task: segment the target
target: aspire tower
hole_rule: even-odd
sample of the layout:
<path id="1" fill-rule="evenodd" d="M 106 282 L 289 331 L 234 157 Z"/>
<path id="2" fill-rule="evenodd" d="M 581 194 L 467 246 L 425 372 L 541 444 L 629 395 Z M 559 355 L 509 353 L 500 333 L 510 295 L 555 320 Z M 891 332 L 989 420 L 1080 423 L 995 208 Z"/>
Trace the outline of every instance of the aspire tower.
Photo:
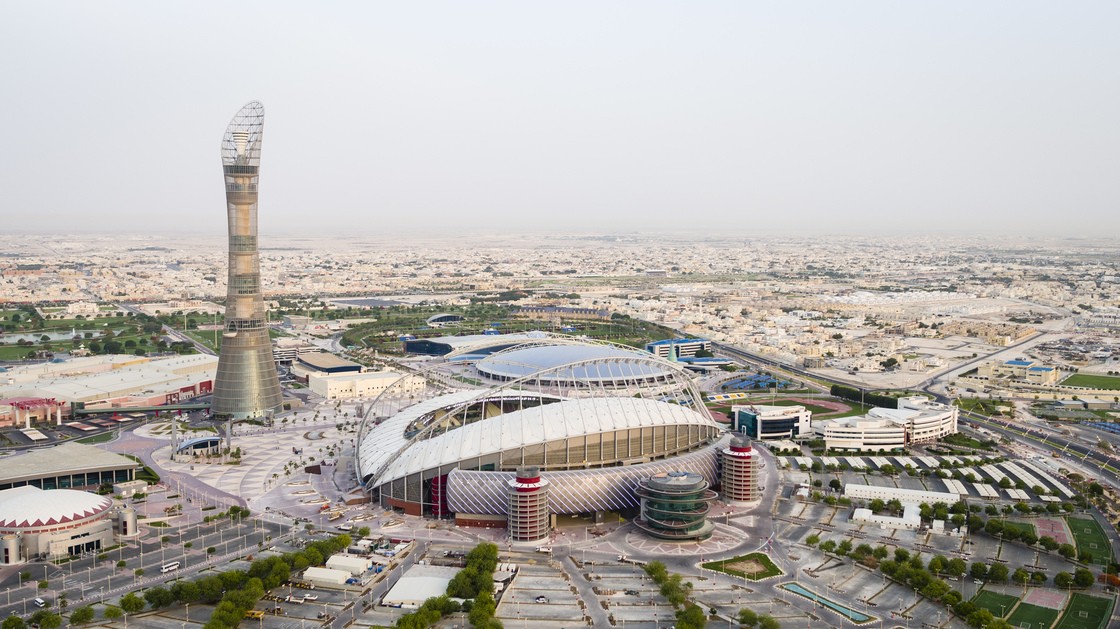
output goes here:
<path id="1" fill-rule="evenodd" d="M 264 110 L 260 102 L 252 101 L 243 107 L 228 125 L 221 146 L 227 204 L 229 252 L 228 286 L 224 329 L 213 393 L 212 414 L 233 420 L 269 416 L 282 407 L 282 395 L 266 322 L 266 312 L 261 292 L 257 229 L 258 197 L 258 182 Z"/>

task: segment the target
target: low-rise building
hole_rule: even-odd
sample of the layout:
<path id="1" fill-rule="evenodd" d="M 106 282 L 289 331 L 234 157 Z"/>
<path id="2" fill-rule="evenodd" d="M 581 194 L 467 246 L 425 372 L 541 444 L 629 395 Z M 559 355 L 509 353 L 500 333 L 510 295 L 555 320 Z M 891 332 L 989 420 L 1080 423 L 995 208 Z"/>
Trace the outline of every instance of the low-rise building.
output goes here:
<path id="1" fill-rule="evenodd" d="M 1043 365 L 1036 361 L 1023 359 L 1006 361 L 989 361 L 980 366 L 977 370 L 977 376 L 984 378 L 1000 378 L 1020 381 L 1025 383 L 1046 385 L 1058 383 L 1060 372 L 1055 368 Z"/>
<path id="2" fill-rule="evenodd" d="M 811 412 L 801 405 L 787 406 L 752 405 L 732 405 L 733 429 L 757 440 L 769 440 L 792 439 L 811 436 Z"/>
<path id="3" fill-rule="evenodd" d="M 902 517 L 874 514 L 869 508 L 856 508 L 851 518 L 852 522 L 875 524 L 883 528 L 916 530 L 921 526 L 920 506 L 916 504 L 905 504 Z"/>
<path id="4" fill-rule="evenodd" d="M 930 505 L 940 502 L 950 505 L 954 504 L 960 500 L 962 494 L 954 493 L 899 488 L 891 486 L 867 485 L 850 483 L 844 486 L 844 495 L 850 498 L 869 501 L 877 499 L 885 501 L 897 500 L 904 505 L 909 504 L 919 505 L 924 503 Z"/>
<path id="5" fill-rule="evenodd" d="M 874 408 L 865 415 L 821 421 L 814 425 L 814 432 L 825 440 L 826 449 L 834 450 L 871 451 L 902 449 L 912 444 L 934 442 L 941 438 L 957 432 L 959 411 L 956 407 L 941 404 L 920 396 L 898 399 L 898 409 Z"/>
<path id="6" fill-rule="evenodd" d="M 403 392 L 423 390 L 424 382 L 421 377 L 413 376 L 401 380 L 402 374 L 391 371 L 378 372 L 326 374 L 312 374 L 308 376 L 308 386 L 313 392 L 326 398 L 339 400 L 359 398 L 368 398 L 377 396 L 390 386 L 399 381 L 398 389 Z"/>

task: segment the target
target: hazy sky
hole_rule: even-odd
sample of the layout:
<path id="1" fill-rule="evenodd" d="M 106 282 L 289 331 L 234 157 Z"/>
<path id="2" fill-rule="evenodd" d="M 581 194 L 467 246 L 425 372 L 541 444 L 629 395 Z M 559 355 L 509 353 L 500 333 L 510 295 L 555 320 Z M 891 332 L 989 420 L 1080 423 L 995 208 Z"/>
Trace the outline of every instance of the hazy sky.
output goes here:
<path id="1" fill-rule="evenodd" d="M 258 99 L 266 105 L 260 231 L 326 233 L 505 230 L 738 232 L 995 231 L 1120 235 L 1120 3 L 1114 2 L 542 2 L 51 2 L 6 0 L 0 11 L 0 231 L 225 230 L 219 146 L 226 124 L 246 101 Z"/>

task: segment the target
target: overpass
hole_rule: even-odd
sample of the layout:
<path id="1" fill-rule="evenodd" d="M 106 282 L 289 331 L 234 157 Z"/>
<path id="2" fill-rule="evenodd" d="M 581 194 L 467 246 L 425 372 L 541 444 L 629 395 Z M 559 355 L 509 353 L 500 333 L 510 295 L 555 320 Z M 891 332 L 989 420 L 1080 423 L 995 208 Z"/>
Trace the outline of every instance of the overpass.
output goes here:
<path id="1" fill-rule="evenodd" d="M 209 409 L 212 404 L 208 403 L 180 404 L 149 406 L 123 407 L 79 408 L 72 411 L 74 417 L 85 415 L 131 412 L 153 412 L 183 410 L 202 410 Z"/>

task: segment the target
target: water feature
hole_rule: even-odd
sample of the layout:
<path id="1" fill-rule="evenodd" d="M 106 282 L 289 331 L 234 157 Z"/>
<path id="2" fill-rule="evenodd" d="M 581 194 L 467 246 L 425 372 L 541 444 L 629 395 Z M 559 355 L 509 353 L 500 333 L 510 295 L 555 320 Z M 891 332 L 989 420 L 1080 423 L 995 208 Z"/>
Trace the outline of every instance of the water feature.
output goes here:
<path id="1" fill-rule="evenodd" d="M 863 623 L 873 619 L 872 617 L 839 604 L 818 595 L 795 583 L 788 583 L 778 586 L 782 588 L 809 599 L 838 613 L 855 623 Z"/>

